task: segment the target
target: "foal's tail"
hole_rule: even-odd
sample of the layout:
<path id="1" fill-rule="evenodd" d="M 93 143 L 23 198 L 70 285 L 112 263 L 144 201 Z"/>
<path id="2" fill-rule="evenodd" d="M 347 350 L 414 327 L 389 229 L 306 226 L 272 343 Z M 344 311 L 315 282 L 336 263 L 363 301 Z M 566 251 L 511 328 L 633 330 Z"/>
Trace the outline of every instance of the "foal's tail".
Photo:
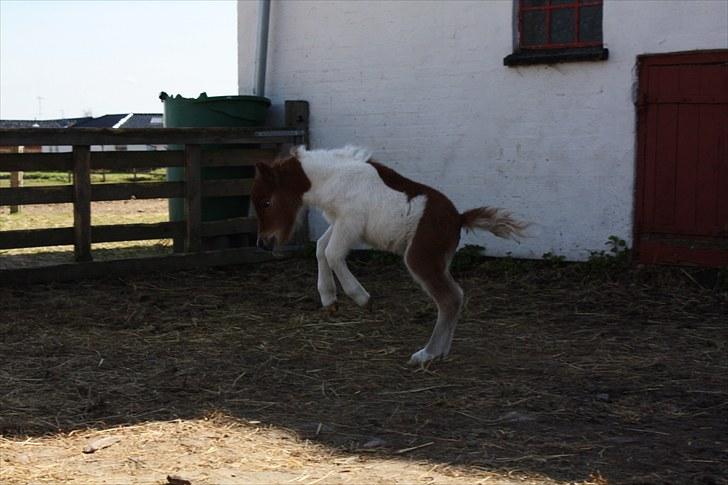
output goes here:
<path id="1" fill-rule="evenodd" d="M 531 224 L 511 218 L 511 213 L 498 208 L 484 207 L 471 209 L 466 211 L 460 215 L 461 226 L 467 230 L 479 229 L 489 231 L 497 237 L 515 239 L 517 236 L 526 237 L 525 230 Z"/>

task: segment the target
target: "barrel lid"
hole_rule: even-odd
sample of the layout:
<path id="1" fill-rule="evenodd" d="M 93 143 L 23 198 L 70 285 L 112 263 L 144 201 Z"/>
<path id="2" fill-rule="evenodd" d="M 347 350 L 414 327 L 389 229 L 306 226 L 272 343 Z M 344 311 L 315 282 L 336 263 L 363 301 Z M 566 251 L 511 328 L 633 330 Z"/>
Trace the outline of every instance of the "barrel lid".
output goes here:
<path id="1" fill-rule="evenodd" d="M 208 96 L 206 92 L 202 92 L 197 98 L 188 98 L 178 94 L 170 96 L 167 92 L 162 91 L 159 95 L 159 99 L 163 102 L 168 100 L 195 103 L 201 103 L 223 101 L 249 101 L 265 103 L 267 107 L 271 105 L 271 100 L 268 98 L 260 96 L 248 95 L 234 95 L 212 96 Z"/>

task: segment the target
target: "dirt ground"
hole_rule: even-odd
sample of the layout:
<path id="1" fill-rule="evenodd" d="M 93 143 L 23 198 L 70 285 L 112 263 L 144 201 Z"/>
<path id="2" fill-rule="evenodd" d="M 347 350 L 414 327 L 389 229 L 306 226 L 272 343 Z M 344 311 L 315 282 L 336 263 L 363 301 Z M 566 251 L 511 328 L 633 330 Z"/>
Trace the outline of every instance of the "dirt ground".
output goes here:
<path id="1" fill-rule="evenodd" d="M 466 293 L 467 305 L 449 358 L 422 370 L 405 366 L 408 356 L 427 342 L 436 310 L 398 263 L 371 256 L 351 262 L 352 269 L 374 297 L 374 310 L 366 311 L 343 299 L 338 312 L 330 316 L 318 309 L 315 260 L 296 259 L 213 270 L 0 289 L 0 483 L 167 483 L 167 475 L 179 475 L 193 483 L 690 483 L 709 484 L 728 483 L 728 289 L 725 272 L 672 269 L 605 269 L 594 266 L 505 260 L 473 261 L 455 273 Z M 90 441 L 107 437 L 118 441 L 92 454 L 81 452 Z"/>

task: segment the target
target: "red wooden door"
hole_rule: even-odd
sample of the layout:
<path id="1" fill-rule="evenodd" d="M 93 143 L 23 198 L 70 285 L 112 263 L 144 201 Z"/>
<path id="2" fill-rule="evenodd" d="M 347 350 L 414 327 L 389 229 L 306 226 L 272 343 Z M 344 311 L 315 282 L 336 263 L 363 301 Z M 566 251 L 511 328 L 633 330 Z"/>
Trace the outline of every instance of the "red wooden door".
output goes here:
<path id="1" fill-rule="evenodd" d="M 728 267 L 728 50 L 718 50 L 640 56 L 638 60 L 639 72 L 638 121 L 638 146 L 636 179 L 635 248 L 638 261 L 645 263 L 690 264 Z"/>

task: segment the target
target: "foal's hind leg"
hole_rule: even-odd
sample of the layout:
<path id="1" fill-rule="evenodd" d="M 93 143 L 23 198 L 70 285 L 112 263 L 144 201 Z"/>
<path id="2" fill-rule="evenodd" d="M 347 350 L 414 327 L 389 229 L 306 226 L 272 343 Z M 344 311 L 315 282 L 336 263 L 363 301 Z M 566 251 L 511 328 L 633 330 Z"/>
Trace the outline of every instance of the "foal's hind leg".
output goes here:
<path id="1" fill-rule="evenodd" d="M 435 358 L 447 356 L 450 350 L 455 328 L 461 312 L 463 301 L 463 292 L 449 273 L 449 265 L 451 254 L 432 254 L 420 247 L 413 241 L 405 256 L 405 262 L 412 275 L 421 285 L 437 305 L 438 314 L 436 323 L 429 341 L 425 347 L 412 355 L 409 364 L 422 364 Z"/>
<path id="2" fill-rule="evenodd" d="M 330 226 L 318 240 L 316 248 L 316 254 L 318 265 L 318 277 L 317 288 L 320 295 L 321 301 L 323 307 L 331 307 L 336 301 L 336 286 L 331 268 L 326 258 L 325 252 L 330 240 L 333 226 Z"/>

